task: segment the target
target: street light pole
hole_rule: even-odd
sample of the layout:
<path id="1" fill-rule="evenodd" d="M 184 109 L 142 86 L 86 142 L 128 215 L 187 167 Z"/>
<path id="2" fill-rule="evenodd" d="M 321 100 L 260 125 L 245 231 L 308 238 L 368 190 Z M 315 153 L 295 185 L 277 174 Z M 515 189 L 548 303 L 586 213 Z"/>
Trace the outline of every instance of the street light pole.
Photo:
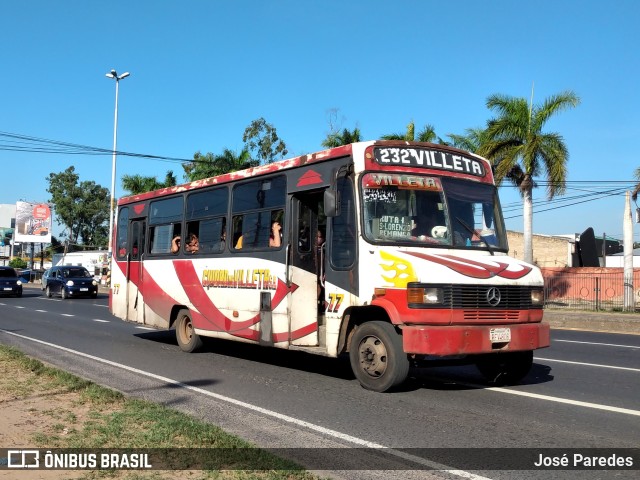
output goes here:
<path id="1" fill-rule="evenodd" d="M 118 101 L 119 81 L 124 78 L 125 78 L 131 74 L 128 72 L 118 75 L 116 71 L 112 69 L 109 73 L 106 74 L 106 77 L 115 79 L 116 83 L 115 98 L 114 128 L 113 137 L 112 167 L 109 218 L 109 228 L 108 251 L 109 258 L 112 254 L 113 248 L 113 233 L 114 211 L 115 180 L 116 176 L 116 161 L 117 139 L 118 106 Z"/>

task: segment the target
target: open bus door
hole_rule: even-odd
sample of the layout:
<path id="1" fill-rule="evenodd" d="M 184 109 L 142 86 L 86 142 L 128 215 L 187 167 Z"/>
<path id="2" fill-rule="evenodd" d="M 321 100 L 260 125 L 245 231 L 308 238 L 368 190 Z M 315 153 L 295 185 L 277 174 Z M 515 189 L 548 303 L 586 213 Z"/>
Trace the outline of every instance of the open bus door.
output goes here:
<path id="1" fill-rule="evenodd" d="M 129 224 L 129 239 L 128 243 L 129 247 L 128 254 L 127 276 L 126 297 L 127 319 L 139 323 L 144 323 L 143 280 L 143 264 L 145 240 L 146 222 L 141 219 L 132 219 Z"/>
<path id="2" fill-rule="evenodd" d="M 289 296 L 289 318 L 291 344 L 301 346 L 317 346 L 319 341 L 318 331 L 322 323 L 323 314 L 318 312 L 318 301 L 319 283 L 322 279 L 318 272 L 322 266 L 319 249 L 316 248 L 316 240 L 319 227 L 319 220 L 322 216 L 320 204 L 323 197 L 322 192 L 298 192 L 292 198 L 292 221 L 288 222 L 292 229 L 290 252 L 290 267 L 288 275 L 289 284 L 297 286 Z"/>

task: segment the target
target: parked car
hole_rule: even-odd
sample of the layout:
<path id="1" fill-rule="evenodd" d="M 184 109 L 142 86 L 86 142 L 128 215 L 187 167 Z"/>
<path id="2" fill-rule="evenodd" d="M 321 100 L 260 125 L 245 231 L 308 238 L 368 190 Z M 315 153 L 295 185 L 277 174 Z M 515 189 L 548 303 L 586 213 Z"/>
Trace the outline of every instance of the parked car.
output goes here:
<path id="1" fill-rule="evenodd" d="M 97 297 L 98 289 L 98 283 L 90 272 L 85 267 L 77 266 L 57 266 L 51 268 L 44 284 L 45 293 L 48 298 L 59 294 L 63 299 L 82 296 L 88 296 Z"/>
<path id="2" fill-rule="evenodd" d="M 22 281 L 19 277 L 17 272 L 14 268 L 5 266 L 0 266 L 0 295 L 14 295 L 17 297 L 21 297 L 23 292 Z"/>

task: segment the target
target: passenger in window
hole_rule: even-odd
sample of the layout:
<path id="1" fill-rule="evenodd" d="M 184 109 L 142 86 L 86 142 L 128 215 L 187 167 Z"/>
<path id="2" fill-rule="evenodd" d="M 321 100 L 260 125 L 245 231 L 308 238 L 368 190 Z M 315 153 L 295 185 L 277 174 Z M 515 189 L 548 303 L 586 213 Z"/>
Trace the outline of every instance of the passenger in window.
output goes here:
<path id="1" fill-rule="evenodd" d="M 223 226 L 223 228 L 220 238 L 220 251 L 224 250 L 226 243 L 226 231 Z"/>
<path id="2" fill-rule="evenodd" d="M 180 249 L 181 240 L 180 235 L 176 236 L 172 239 L 171 248 L 171 253 L 176 254 L 178 253 Z"/>
<path id="3" fill-rule="evenodd" d="M 274 247 L 276 248 L 281 246 L 281 223 L 275 220 L 272 224 L 270 236 L 269 241 L 269 247 Z"/>
<path id="4" fill-rule="evenodd" d="M 188 233 L 187 241 L 185 245 L 185 251 L 188 253 L 194 253 L 198 252 L 199 248 L 199 241 L 198 236 L 194 233 L 190 233 L 189 235 Z"/>
<path id="5" fill-rule="evenodd" d="M 308 226 L 303 226 L 300 230 L 299 237 L 299 241 L 298 245 L 300 251 L 304 252 L 308 252 L 310 249 L 310 230 Z"/>

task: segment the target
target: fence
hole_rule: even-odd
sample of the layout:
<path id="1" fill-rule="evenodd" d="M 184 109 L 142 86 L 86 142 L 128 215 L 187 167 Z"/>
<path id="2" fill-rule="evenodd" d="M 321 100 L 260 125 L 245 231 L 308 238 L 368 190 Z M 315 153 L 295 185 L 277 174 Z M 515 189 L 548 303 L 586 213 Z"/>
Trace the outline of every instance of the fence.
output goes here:
<path id="1" fill-rule="evenodd" d="M 640 308 L 640 269 L 634 270 L 633 276 L 626 279 L 622 268 L 543 268 L 545 296 L 545 307 L 587 310 L 609 310 L 620 311 L 624 309 L 625 285 L 633 285 L 633 300 L 636 310 Z"/>

